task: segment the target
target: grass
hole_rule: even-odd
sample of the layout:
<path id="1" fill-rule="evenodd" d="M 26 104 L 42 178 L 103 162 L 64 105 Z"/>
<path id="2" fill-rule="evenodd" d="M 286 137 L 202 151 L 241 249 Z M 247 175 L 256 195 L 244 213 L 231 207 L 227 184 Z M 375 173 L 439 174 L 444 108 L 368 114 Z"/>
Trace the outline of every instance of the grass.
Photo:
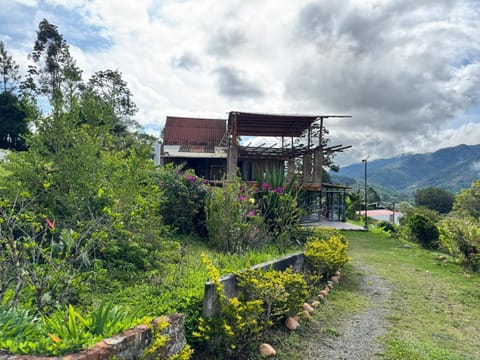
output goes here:
<path id="1" fill-rule="evenodd" d="M 369 305 L 369 300 L 358 296 L 360 272 L 355 264 L 365 264 L 392 285 L 393 291 L 387 318 L 389 330 L 380 340 L 384 347 L 383 359 L 414 360 L 422 359 L 431 360 L 480 359 L 480 340 L 477 336 L 480 332 L 480 276 L 466 271 L 459 265 L 451 261 L 446 263 L 439 260 L 440 253 L 423 249 L 415 245 L 391 238 L 373 228 L 368 232 L 343 232 L 349 241 L 352 262 L 346 267 L 340 284 L 331 291 L 326 302 L 322 304 L 311 322 L 303 325 L 302 331 L 289 334 L 281 328 L 269 336 L 278 353 L 277 359 L 306 360 L 309 346 L 322 346 L 322 337 L 342 336 L 341 319 L 367 309 Z"/>
<path id="2" fill-rule="evenodd" d="M 350 243 L 350 253 L 354 260 L 368 265 L 395 286 L 390 307 L 389 321 L 392 329 L 382 338 L 385 348 L 384 359 L 476 359 L 480 357 L 479 341 L 476 334 L 480 332 L 480 276 L 466 271 L 460 266 L 452 262 L 445 263 L 439 260 L 439 253 L 422 249 L 415 244 L 409 244 L 396 239 L 389 238 L 379 232 L 372 231 L 368 233 L 346 233 Z"/>

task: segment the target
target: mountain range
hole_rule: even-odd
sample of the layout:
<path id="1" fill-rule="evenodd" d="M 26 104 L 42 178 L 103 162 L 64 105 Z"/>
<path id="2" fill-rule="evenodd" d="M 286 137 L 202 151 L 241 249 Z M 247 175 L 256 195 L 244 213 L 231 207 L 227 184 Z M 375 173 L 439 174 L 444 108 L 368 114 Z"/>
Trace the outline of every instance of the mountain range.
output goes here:
<path id="1" fill-rule="evenodd" d="M 455 147 L 445 148 L 431 153 L 417 154 L 406 154 L 386 159 L 367 161 L 367 183 L 375 189 L 379 194 L 398 195 L 403 198 L 411 196 L 416 190 L 431 187 L 437 187 L 451 192 L 455 194 L 464 188 L 469 188 L 474 180 L 480 179 L 480 145 L 460 145 Z M 364 184 L 365 168 L 365 163 L 358 163 L 340 168 L 339 172 L 329 174 L 334 182 L 347 185 L 357 189 Z"/>

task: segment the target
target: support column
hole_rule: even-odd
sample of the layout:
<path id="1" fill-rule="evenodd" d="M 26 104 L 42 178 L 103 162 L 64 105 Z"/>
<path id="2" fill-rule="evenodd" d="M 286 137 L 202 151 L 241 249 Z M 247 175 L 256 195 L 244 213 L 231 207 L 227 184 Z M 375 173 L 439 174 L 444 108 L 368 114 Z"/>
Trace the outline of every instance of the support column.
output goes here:
<path id="1" fill-rule="evenodd" d="M 323 149 L 320 147 L 315 150 L 314 157 L 313 181 L 314 184 L 319 185 L 320 185 L 322 181 L 323 161 Z"/>
<path id="2" fill-rule="evenodd" d="M 303 184 L 308 184 L 312 182 L 311 172 L 312 170 L 312 153 L 308 153 L 303 155 Z"/>
<path id="3" fill-rule="evenodd" d="M 294 177 L 295 173 L 295 158 L 289 158 L 287 162 L 287 183 L 290 183 Z"/>
<path id="4" fill-rule="evenodd" d="M 233 180 L 235 179 L 237 174 L 238 160 L 238 147 L 235 145 L 231 145 L 229 148 L 228 154 L 227 165 L 227 180 Z"/>

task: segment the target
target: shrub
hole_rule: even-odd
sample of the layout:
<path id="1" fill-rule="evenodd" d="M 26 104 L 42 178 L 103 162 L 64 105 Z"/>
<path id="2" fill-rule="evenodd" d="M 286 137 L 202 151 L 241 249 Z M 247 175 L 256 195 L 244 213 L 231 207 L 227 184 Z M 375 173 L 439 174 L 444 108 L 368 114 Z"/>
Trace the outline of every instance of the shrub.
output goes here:
<path id="1" fill-rule="evenodd" d="M 385 220 L 382 220 L 378 222 L 376 226 L 386 232 L 391 233 L 395 233 L 397 229 L 393 223 Z"/>
<path id="2" fill-rule="evenodd" d="M 243 301 L 254 300 L 261 300 L 264 310 L 261 318 L 264 330 L 265 329 L 282 320 L 289 316 L 296 314 L 301 310 L 302 305 L 306 300 L 308 296 L 307 285 L 305 280 L 301 274 L 294 273 L 289 267 L 286 271 L 278 271 L 271 269 L 265 271 L 261 269 L 252 270 L 248 269 L 245 271 L 235 273 L 237 280 L 237 284 L 240 294 L 239 298 Z"/>
<path id="3" fill-rule="evenodd" d="M 348 243 L 344 236 L 339 232 L 335 230 L 327 230 L 327 232 L 331 232 L 333 234 L 325 239 L 322 236 L 322 231 L 320 231 L 318 235 L 315 233 L 310 237 L 305 245 L 305 250 L 304 254 L 307 263 L 310 267 L 312 272 L 318 274 L 320 273 L 327 276 L 331 275 L 346 264 L 350 259 L 348 256 Z"/>
<path id="4" fill-rule="evenodd" d="M 440 246 L 449 252 L 452 256 L 457 257 L 460 253 L 462 257 L 462 262 L 465 267 L 477 272 L 480 268 L 480 257 L 479 253 L 480 241 L 480 229 L 475 219 L 468 217 L 460 218 L 450 217 L 443 220 L 438 227 L 439 233 Z"/>
<path id="5" fill-rule="evenodd" d="M 438 246 L 439 233 L 437 228 L 434 222 L 429 218 L 419 213 L 416 213 L 408 219 L 407 226 L 410 232 L 411 237 L 418 242 L 425 248 L 437 248 Z"/>
<path id="6" fill-rule="evenodd" d="M 206 208 L 208 235 L 208 243 L 220 251 L 231 253 L 241 253 L 251 248 L 259 247 L 265 244 L 265 233 L 262 219 L 259 215 L 252 192 L 248 187 L 237 182 L 225 182 L 222 187 L 211 188 L 211 192 L 207 202 Z"/>
<path id="7" fill-rule="evenodd" d="M 163 194 L 163 200 L 161 204 L 161 212 L 163 220 L 176 231 L 181 234 L 189 234 L 196 233 L 204 238 L 207 233 L 206 228 L 205 207 L 208 194 L 207 188 L 202 179 L 198 177 L 191 171 L 183 172 L 181 166 L 175 167 L 171 163 L 159 169 L 159 185 Z"/>
<path id="8" fill-rule="evenodd" d="M 210 281 L 214 284 L 217 296 L 216 303 L 218 313 L 215 316 L 207 318 L 200 318 L 198 329 L 193 335 L 198 338 L 199 342 L 205 344 L 205 351 L 210 358 L 218 358 L 222 356 L 225 358 L 240 359 L 245 358 L 253 346 L 256 346 L 260 338 L 262 327 L 258 320 L 260 319 L 263 312 L 261 300 L 255 300 L 241 301 L 236 297 L 227 299 L 223 291 L 223 286 L 220 280 L 220 274 L 218 270 L 206 256 L 202 254 L 202 259 L 208 268 Z"/>

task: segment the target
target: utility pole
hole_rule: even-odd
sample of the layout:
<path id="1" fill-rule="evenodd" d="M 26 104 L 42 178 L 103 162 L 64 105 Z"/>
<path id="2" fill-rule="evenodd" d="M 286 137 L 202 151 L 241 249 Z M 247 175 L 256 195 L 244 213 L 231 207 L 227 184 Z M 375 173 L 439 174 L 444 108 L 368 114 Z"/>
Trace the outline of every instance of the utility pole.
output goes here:
<path id="1" fill-rule="evenodd" d="M 367 183 L 367 163 L 368 157 L 362 160 L 362 161 L 364 164 L 364 199 L 365 203 L 364 216 L 365 225 L 364 223 L 364 229 L 368 231 L 367 208 L 368 206 Z"/>

